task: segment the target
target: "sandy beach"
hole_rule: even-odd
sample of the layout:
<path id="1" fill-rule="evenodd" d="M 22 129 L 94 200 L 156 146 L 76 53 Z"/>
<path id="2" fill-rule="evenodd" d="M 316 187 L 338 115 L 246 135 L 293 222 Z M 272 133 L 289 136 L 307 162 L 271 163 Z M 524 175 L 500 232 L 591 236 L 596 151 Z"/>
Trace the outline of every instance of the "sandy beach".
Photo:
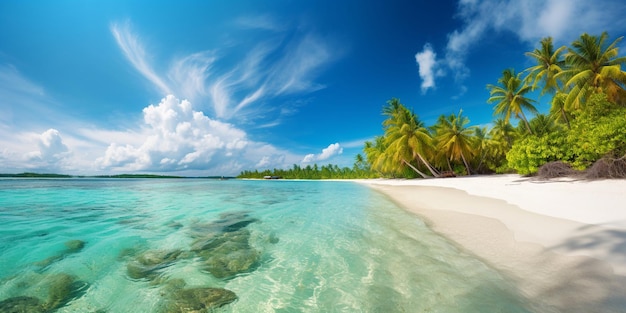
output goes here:
<path id="1" fill-rule="evenodd" d="M 626 180 L 579 181 L 570 179 L 540 181 L 513 175 L 499 175 L 438 179 L 414 180 L 388 180 L 380 179 L 359 181 L 385 194 L 402 207 L 422 217 L 433 230 L 448 238 L 465 251 L 477 256 L 515 282 L 521 293 L 536 303 L 552 307 L 558 312 L 626 312 Z"/>

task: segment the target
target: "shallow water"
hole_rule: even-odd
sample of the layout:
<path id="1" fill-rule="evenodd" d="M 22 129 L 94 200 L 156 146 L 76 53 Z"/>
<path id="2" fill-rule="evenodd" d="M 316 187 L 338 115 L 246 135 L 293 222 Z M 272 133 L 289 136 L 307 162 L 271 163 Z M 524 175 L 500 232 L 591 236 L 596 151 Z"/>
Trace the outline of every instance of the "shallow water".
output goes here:
<path id="1" fill-rule="evenodd" d="M 211 287 L 234 292 L 236 300 L 228 293 L 212 306 L 220 312 L 526 312 L 547 311 L 529 303 L 497 272 L 431 231 L 421 220 L 399 208 L 385 197 L 363 186 L 349 182 L 204 180 L 198 179 L 3 179 L 0 183 L 0 299 L 9 308 L 10 299 L 36 299 L 59 312 L 183 312 L 193 306 L 185 302 L 191 289 Z"/>

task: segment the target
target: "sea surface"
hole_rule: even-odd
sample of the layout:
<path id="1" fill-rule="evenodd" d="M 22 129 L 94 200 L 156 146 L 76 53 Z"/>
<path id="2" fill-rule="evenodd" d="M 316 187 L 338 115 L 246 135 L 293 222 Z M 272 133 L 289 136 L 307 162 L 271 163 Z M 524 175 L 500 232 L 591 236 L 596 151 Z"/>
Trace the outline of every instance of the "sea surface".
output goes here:
<path id="1" fill-rule="evenodd" d="M 433 232 L 417 217 L 399 208 L 383 195 L 357 183 L 321 181 L 271 181 L 176 179 L 1 179 L 0 185 L 0 312 L 97 312 L 465 312 L 546 312 L 527 301 L 502 275 Z"/>

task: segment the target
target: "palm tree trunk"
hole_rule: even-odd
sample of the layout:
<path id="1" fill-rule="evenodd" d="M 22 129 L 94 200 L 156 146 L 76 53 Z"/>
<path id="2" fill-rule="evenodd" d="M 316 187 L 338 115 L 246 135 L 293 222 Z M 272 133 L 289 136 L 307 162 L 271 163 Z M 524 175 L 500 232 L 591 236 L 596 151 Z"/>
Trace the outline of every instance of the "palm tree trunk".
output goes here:
<path id="1" fill-rule="evenodd" d="M 434 177 L 440 177 L 439 173 L 432 167 L 428 161 L 424 159 L 422 155 L 418 153 L 417 155 L 422 162 L 429 170 Z"/>
<path id="2" fill-rule="evenodd" d="M 420 175 L 423 177 L 421 178 L 427 178 L 428 176 L 412 165 L 404 159 L 402 159 L 402 161 L 416 172 Z"/>
<path id="3" fill-rule="evenodd" d="M 527 129 L 531 135 L 535 133 L 532 132 L 532 128 L 531 130 L 530 125 L 527 119 L 526 118 L 524 113 L 523 110 L 520 110 L 520 112 L 527 128 Z"/>
<path id="4" fill-rule="evenodd" d="M 561 107 L 560 110 L 563 117 L 566 122 L 568 129 L 572 130 L 571 129 L 571 128 L 569 120 L 567 117 L 567 116 L 563 107 Z"/>
<path id="5" fill-rule="evenodd" d="M 462 152 L 461 153 L 461 157 L 465 165 L 468 175 L 471 175 L 470 168 Z"/>

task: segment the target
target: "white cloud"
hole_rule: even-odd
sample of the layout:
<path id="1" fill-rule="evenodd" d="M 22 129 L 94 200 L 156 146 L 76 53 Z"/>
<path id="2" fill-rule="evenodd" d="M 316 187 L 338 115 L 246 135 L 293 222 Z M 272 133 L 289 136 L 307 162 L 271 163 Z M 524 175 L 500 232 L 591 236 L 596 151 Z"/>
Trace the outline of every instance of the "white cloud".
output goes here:
<path id="1" fill-rule="evenodd" d="M 71 154 L 67 146 L 64 142 L 58 130 L 54 129 L 49 129 L 37 136 L 35 138 L 37 142 L 38 150 L 27 153 L 23 156 L 23 160 L 25 160 L 30 168 L 55 169 L 63 168 L 63 163 Z"/>
<path id="2" fill-rule="evenodd" d="M 433 49 L 431 45 L 427 43 L 424 46 L 423 50 L 415 55 L 415 57 L 418 67 L 419 71 L 419 75 L 422 80 L 421 87 L 422 93 L 424 93 L 431 88 L 435 88 L 435 73 L 437 65 L 436 54 Z"/>
<path id="3" fill-rule="evenodd" d="M 331 144 L 326 148 L 324 148 L 320 154 L 308 154 L 302 159 L 301 163 L 312 163 L 318 161 L 323 161 L 328 159 L 332 157 L 343 153 L 343 149 L 339 143 L 333 143 L 335 144 Z"/>
<path id="4" fill-rule="evenodd" d="M 134 171 L 179 171 L 193 169 L 197 170 L 214 167 L 226 158 L 244 149 L 248 142 L 245 132 L 235 127 L 231 124 L 220 122 L 209 118 L 201 112 L 193 110 L 190 102 L 186 100 L 181 101 L 170 95 L 165 98 L 157 105 L 150 105 L 143 109 L 146 139 L 140 146 L 136 146 L 128 144 L 124 145 L 113 143 L 106 149 L 105 156 L 96 161 L 103 169 L 120 169 Z"/>
<path id="5" fill-rule="evenodd" d="M 173 94 L 197 104 L 208 104 L 216 118 L 225 119 L 240 118 L 244 120 L 252 120 L 263 113 L 270 111 L 280 114 L 280 110 L 276 107 L 263 105 L 263 101 L 283 95 L 309 93 L 324 88 L 324 85 L 314 82 L 322 68 L 336 56 L 327 41 L 310 32 L 297 33 L 289 36 L 283 28 L 278 26 L 267 16 L 241 18 L 238 22 L 241 27 L 270 30 L 273 35 L 254 39 L 255 45 L 251 47 L 239 46 L 224 46 L 211 51 L 201 51 L 175 59 L 170 63 L 167 75 L 161 75 L 154 70 L 139 36 L 132 32 L 129 23 L 111 24 L 111 31 L 124 55 L 137 70 L 164 94 Z M 225 56 L 231 57 L 243 49 L 251 51 L 236 62 L 226 63 Z"/>
<path id="6" fill-rule="evenodd" d="M 127 172 L 169 172 L 187 175 L 235 175 L 245 169 L 285 168 L 297 162 L 301 157 L 275 147 L 269 144 L 249 140 L 246 133 L 232 124 L 222 122 L 209 118 L 202 112 L 193 110 L 191 102 L 184 100 L 180 100 L 170 95 L 163 99 L 156 105 L 150 105 L 143 109 L 144 123 L 142 133 L 143 141 L 138 144 L 124 143 L 123 138 L 110 144 L 102 156 L 95 161 L 102 171 Z"/>
<path id="7" fill-rule="evenodd" d="M 626 30 L 626 21 L 621 16 L 626 9 L 626 4 L 620 1 L 604 0 L 529 0 L 525 1 L 509 0 L 460 0 L 456 15 L 462 20 L 464 26 L 448 34 L 448 40 L 445 50 L 445 57 L 441 60 L 436 60 L 439 64 L 444 65 L 453 73 L 455 79 L 459 82 L 467 78 L 470 73 L 465 63 L 467 56 L 481 41 L 483 37 L 505 32 L 513 34 L 521 41 L 534 45 L 543 37 L 551 36 L 557 44 L 568 44 L 583 33 L 598 34 L 605 30 Z M 432 76 L 427 73 L 422 77 L 420 66 L 420 75 L 422 79 L 422 88 L 430 85 L 430 80 Z M 428 51 L 424 49 L 423 53 Z"/>

